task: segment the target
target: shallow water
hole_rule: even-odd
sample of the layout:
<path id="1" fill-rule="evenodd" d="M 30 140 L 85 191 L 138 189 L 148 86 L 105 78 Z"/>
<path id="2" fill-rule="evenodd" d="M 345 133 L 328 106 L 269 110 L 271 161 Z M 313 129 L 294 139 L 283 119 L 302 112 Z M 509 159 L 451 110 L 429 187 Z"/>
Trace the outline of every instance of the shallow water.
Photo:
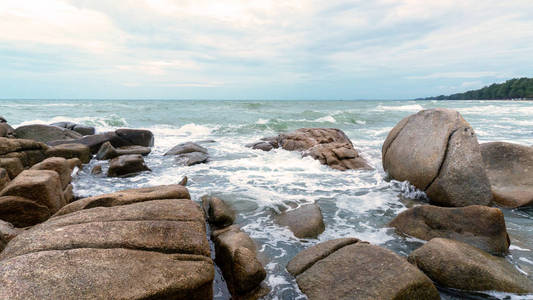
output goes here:
<path id="1" fill-rule="evenodd" d="M 390 249 L 404 256 L 422 244 L 418 240 L 401 238 L 384 225 L 414 202 L 424 201 L 424 195 L 405 183 L 387 180 L 381 165 L 381 146 L 391 128 L 404 117 L 425 108 L 442 107 L 457 109 L 474 128 L 480 142 L 505 141 L 533 146 L 533 102 L 491 101 L 181 101 L 38 100 L 0 100 L 0 113 L 13 125 L 70 121 L 96 126 L 99 132 L 125 127 L 150 129 L 155 135 L 155 147 L 146 160 L 153 172 L 129 178 L 106 178 L 89 175 L 92 166 L 103 162 L 93 161 L 74 180 L 75 193 L 81 197 L 130 188 L 176 183 L 185 175 L 189 178 L 188 187 L 194 200 L 198 201 L 203 194 L 214 194 L 227 201 L 238 213 L 237 223 L 258 242 L 261 258 L 265 261 L 268 274 L 266 281 L 272 290 L 265 299 L 305 299 L 285 269 L 286 263 L 299 251 L 319 242 L 341 237 L 353 236 Z M 299 154 L 280 150 L 268 152 L 248 149 L 244 145 L 264 137 L 302 127 L 334 127 L 342 129 L 373 167 L 375 171 L 335 171 L 309 158 L 301 158 Z M 504 210 L 507 227 L 512 240 L 511 252 L 508 259 L 533 280 L 533 209 Z M 273 220 L 275 213 L 290 207 L 316 202 L 321 206 L 327 230 L 316 240 L 297 239 L 286 229 L 275 224 Z M 213 140 L 214 142 L 202 144 L 208 148 L 211 159 L 210 163 L 188 167 L 179 166 L 171 157 L 163 157 L 163 153 L 179 142 Z M 443 299 L 498 299 L 502 298 L 529 299 L 533 297 L 494 293 L 468 294 L 442 289 Z"/>

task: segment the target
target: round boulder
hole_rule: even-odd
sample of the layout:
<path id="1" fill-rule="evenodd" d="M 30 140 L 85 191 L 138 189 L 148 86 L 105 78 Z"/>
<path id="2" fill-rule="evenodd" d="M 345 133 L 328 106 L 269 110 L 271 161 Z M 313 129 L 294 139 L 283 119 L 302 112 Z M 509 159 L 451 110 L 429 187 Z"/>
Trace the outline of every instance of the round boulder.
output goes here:
<path id="1" fill-rule="evenodd" d="M 279 224 L 283 226 L 287 226 L 294 234 L 297 238 L 315 238 L 325 230 L 325 226 L 323 221 L 323 217 L 319 206 L 315 204 L 307 204 L 296 209 L 284 212 L 275 218 Z"/>

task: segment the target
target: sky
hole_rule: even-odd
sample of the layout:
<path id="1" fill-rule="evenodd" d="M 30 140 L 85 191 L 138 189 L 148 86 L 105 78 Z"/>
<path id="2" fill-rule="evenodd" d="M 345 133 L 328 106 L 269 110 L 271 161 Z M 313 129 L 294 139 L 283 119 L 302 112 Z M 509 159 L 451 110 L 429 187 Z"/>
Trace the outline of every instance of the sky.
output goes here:
<path id="1" fill-rule="evenodd" d="M 281 1 L 219 0 L 0 0 L 0 98 L 53 99 L 303 99 L 406 99 L 454 93 L 478 88 L 515 77 L 533 77 L 533 2 L 529 0 L 385 0 L 343 1 L 287 0 Z"/>

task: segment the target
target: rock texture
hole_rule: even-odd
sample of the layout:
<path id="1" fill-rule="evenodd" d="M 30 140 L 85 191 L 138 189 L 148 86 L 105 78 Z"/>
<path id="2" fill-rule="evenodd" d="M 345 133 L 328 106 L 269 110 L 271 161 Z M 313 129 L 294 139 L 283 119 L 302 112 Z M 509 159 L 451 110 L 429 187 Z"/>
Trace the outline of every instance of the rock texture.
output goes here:
<path id="1" fill-rule="evenodd" d="M 114 132 L 107 132 L 99 134 L 85 136 L 81 138 L 69 140 L 59 140 L 48 142 L 47 144 L 54 146 L 67 143 L 76 143 L 85 145 L 90 148 L 91 153 L 96 154 L 99 150 L 102 144 L 109 141 L 113 147 L 135 146 L 133 145 L 148 147 L 152 147 L 154 142 L 154 136 L 150 131 L 137 129 L 119 129 Z"/>
<path id="2" fill-rule="evenodd" d="M 95 133 L 95 128 L 91 126 L 84 125 L 71 122 L 57 122 L 49 125 L 58 127 L 62 128 L 65 128 L 76 132 L 84 136 L 89 135 L 94 135 Z"/>
<path id="3" fill-rule="evenodd" d="M 289 151 L 301 151 L 303 156 L 310 156 L 318 160 L 323 164 L 338 170 L 359 169 L 372 169 L 366 160 L 359 156 L 358 151 L 354 148 L 352 143 L 342 130 L 333 128 L 302 128 L 289 133 L 282 134 L 276 137 L 265 138 L 259 142 L 247 145 L 255 149 L 260 149 L 265 151 L 269 151 L 274 148 L 282 148 Z"/>
<path id="4" fill-rule="evenodd" d="M 0 169 L 0 191 L 10 182 L 10 178 L 8 173 L 5 169 L 1 168 Z"/>
<path id="5" fill-rule="evenodd" d="M 481 144 L 481 151 L 486 171 L 491 184 L 494 201 L 501 205 L 512 208 L 533 205 L 533 148 L 516 144 L 501 142 L 493 142 Z"/>
<path id="6" fill-rule="evenodd" d="M 220 228 L 232 225 L 235 219 L 235 212 L 222 200 L 217 197 L 211 196 L 206 195 L 201 198 L 202 202 L 202 206 L 207 217 L 209 223 L 215 226 Z"/>
<path id="7" fill-rule="evenodd" d="M 444 206 L 490 205 L 492 198 L 489 181 L 485 171 L 478 142 L 473 130 L 457 111 L 446 109 L 439 108 L 435 109 L 423 110 L 400 121 L 390 132 L 383 145 L 382 152 L 383 169 L 393 178 L 400 181 L 406 180 L 418 188 L 426 192 L 432 203 Z"/>
<path id="8" fill-rule="evenodd" d="M 16 139 L 6 138 L 0 137 L 0 158 L 18 158 L 24 167 L 30 167 L 35 164 L 40 162 L 46 158 L 45 152 L 48 148 L 45 144 L 31 140 L 23 139 Z"/>
<path id="9" fill-rule="evenodd" d="M 510 244 L 507 232 L 503 213 L 500 209 L 477 205 L 458 208 L 445 208 L 429 205 L 424 205 L 411 208 L 401 213 L 389 223 L 389 226 L 396 228 L 397 232 L 425 240 L 430 240 L 437 237 L 453 239 L 467 243 L 495 255 L 505 255 L 508 251 Z"/>
<path id="10" fill-rule="evenodd" d="M 151 148 L 147 147 L 139 146 L 127 146 L 116 148 L 112 146 L 110 142 L 105 142 L 100 148 L 96 155 L 96 159 L 101 160 L 106 160 L 114 158 L 123 155 L 135 154 L 139 154 L 145 156 L 151 152 Z"/>
<path id="11" fill-rule="evenodd" d="M 51 147 L 46 151 L 46 157 L 62 157 L 66 159 L 78 158 L 81 162 L 85 164 L 89 162 L 92 156 L 90 150 L 86 145 L 80 144 L 63 144 Z"/>
<path id="12" fill-rule="evenodd" d="M 522 294 L 527 293 L 533 293 L 533 283 L 525 276 L 519 272 L 508 262 L 504 258 L 493 256 L 479 249 L 464 243 L 448 239 L 436 238 L 430 241 L 420 248 L 412 252 L 409 256 L 409 261 L 414 264 L 428 275 L 433 280 L 443 286 L 458 289 L 472 291 L 481 291 L 490 290 Z"/>
<path id="13" fill-rule="evenodd" d="M 8 173 L 10 179 L 13 179 L 24 170 L 24 165 L 23 167 L 22 163 L 19 158 L 0 158 L 0 168 L 4 168 Z"/>
<path id="14" fill-rule="evenodd" d="M 54 218 L 21 233 L 12 239 L 0 256 L 0 299 L 65 299 L 66 294 L 71 299 L 212 299 L 212 285 L 214 274 L 202 211 L 195 203 L 187 199 L 169 199 L 135 203 L 113 207 L 97 207 Z"/>
<path id="15" fill-rule="evenodd" d="M 215 243 L 217 265 L 221 268 L 229 289 L 235 299 L 239 299 L 246 295 L 252 294 L 261 289 L 261 282 L 266 278 L 266 272 L 256 256 L 256 246 L 252 239 L 235 225 L 226 228 L 214 231 L 212 235 Z"/>
<path id="16" fill-rule="evenodd" d="M 0 196 L 0 219 L 11 223 L 15 226 L 21 228 L 31 226 L 46 221 L 51 215 L 51 210 L 47 206 L 26 198 L 15 196 Z"/>
<path id="17" fill-rule="evenodd" d="M 45 143 L 56 140 L 65 140 L 81 138 L 82 135 L 74 131 L 64 128 L 60 128 L 55 126 L 35 124 L 36 125 L 29 125 L 21 126 L 15 129 L 15 137 L 22 139 L 29 139 Z"/>
<path id="18" fill-rule="evenodd" d="M 165 153 L 165 156 L 174 155 L 178 161 L 187 166 L 203 163 L 207 162 L 209 157 L 207 149 L 195 143 L 191 142 L 187 142 L 175 146 L 171 149 Z"/>
<path id="19" fill-rule="evenodd" d="M 439 293 L 429 278 L 416 268 L 408 263 L 405 259 L 386 249 L 361 242 L 356 239 L 341 239 L 322 243 L 301 252 L 290 262 L 287 268 L 296 278 L 298 285 L 302 291 L 310 299 L 430 299 L 440 299 Z"/>
<path id="20" fill-rule="evenodd" d="M 301 238 L 315 238 L 325 230 L 325 226 L 323 221 L 323 217 L 319 206 L 315 204 L 307 204 L 296 209 L 284 212 L 277 217 L 276 220 L 280 225 L 289 227 L 296 237 Z"/>
<path id="21" fill-rule="evenodd" d="M 70 183 L 72 179 L 71 174 L 72 170 L 68 162 L 65 158 L 57 157 L 53 157 L 45 160 L 31 167 L 31 170 L 50 170 L 54 171 L 59 175 L 61 183 L 62 189 L 65 189 Z"/>
<path id="22" fill-rule="evenodd" d="M 5 123 L 0 123 L 0 137 L 14 138 L 15 137 L 14 132 L 14 130 L 9 124 Z"/>
<path id="23" fill-rule="evenodd" d="M 0 252 L 2 252 L 5 247 L 10 240 L 17 235 L 20 231 L 19 229 L 13 227 L 13 225 L 0 219 Z"/>
<path id="24" fill-rule="evenodd" d="M 144 171 L 152 171 L 146 165 L 142 156 L 137 154 L 132 154 L 128 155 L 125 155 L 114 158 L 110 161 L 107 176 L 111 177 L 128 176 Z"/>

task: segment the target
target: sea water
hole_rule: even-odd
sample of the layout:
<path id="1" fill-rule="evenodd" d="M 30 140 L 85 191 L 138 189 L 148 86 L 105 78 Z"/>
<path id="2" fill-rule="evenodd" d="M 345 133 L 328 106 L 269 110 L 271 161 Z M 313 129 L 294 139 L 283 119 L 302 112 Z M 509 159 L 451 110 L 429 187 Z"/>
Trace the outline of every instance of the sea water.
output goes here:
<path id="1" fill-rule="evenodd" d="M 285 269 L 286 263 L 300 251 L 317 243 L 341 237 L 355 237 L 390 249 L 403 256 L 422 245 L 423 241 L 399 236 L 385 225 L 399 213 L 415 204 L 426 201 L 424 194 L 407 183 L 388 180 L 381 164 L 381 147 L 389 131 L 401 119 L 422 109 L 444 107 L 458 110 L 474 129 L 480 142 L 503 141 L 533 146 L 533 102 L 502 101 L 221 101 L 123 100 L 0 100 L 0 114 L 13 126 L 69 121 L 94 126 L 100 132 L 123 128 L 144 128 L 152 131 L 155 136 L 155 146 L 146 161 L 152 171 L 128 178 L 109 178 L 91 175 L 90 169 L 101 162 L 94 160 L 72 180 L 77 197 L 85 197 L 124 189 L 176 183 L 185 175 L 189 178 L 188 186 L 193 200 L 199 201 L 201 196 L 208 194 L 220 197 L 237 211 L 236 223 L 257 242 L 260 256 L 268 273 L 266 281 L 271 290 L 265 299 L 306 299 Z M 246 148 L 245 144 L 303 127 L 335 127 L 344 131 L 364 158 L 374 167 L 374 171 L 336 171 L 308 157 L 302 158 L 300 154 L 279 149 L 268 152 Z M 533 280 L 533 208 L 518 209 L 503 209 L 512 245 L 507 259 Z M 274 217 L 278 212 L 307 203 L 317 203 L 323 212 L 326 229 L 317 239 L 296 239 L 288 229 L 275 224 Z M 179 165 L 173 158 L 162 155 L 172 147 L 181 142 L 214 140 L 203 145 L 209 149 L 210 159 L 208 163 L 188 167 Z M 502 298 L 531 299 L 533 295 L 519 296 L 501 293 L 465 293 L 442 289 L 443 299 L 497 299 Z M 215 292 L 220 300 L 226 297 L 218 288 Z"/>

